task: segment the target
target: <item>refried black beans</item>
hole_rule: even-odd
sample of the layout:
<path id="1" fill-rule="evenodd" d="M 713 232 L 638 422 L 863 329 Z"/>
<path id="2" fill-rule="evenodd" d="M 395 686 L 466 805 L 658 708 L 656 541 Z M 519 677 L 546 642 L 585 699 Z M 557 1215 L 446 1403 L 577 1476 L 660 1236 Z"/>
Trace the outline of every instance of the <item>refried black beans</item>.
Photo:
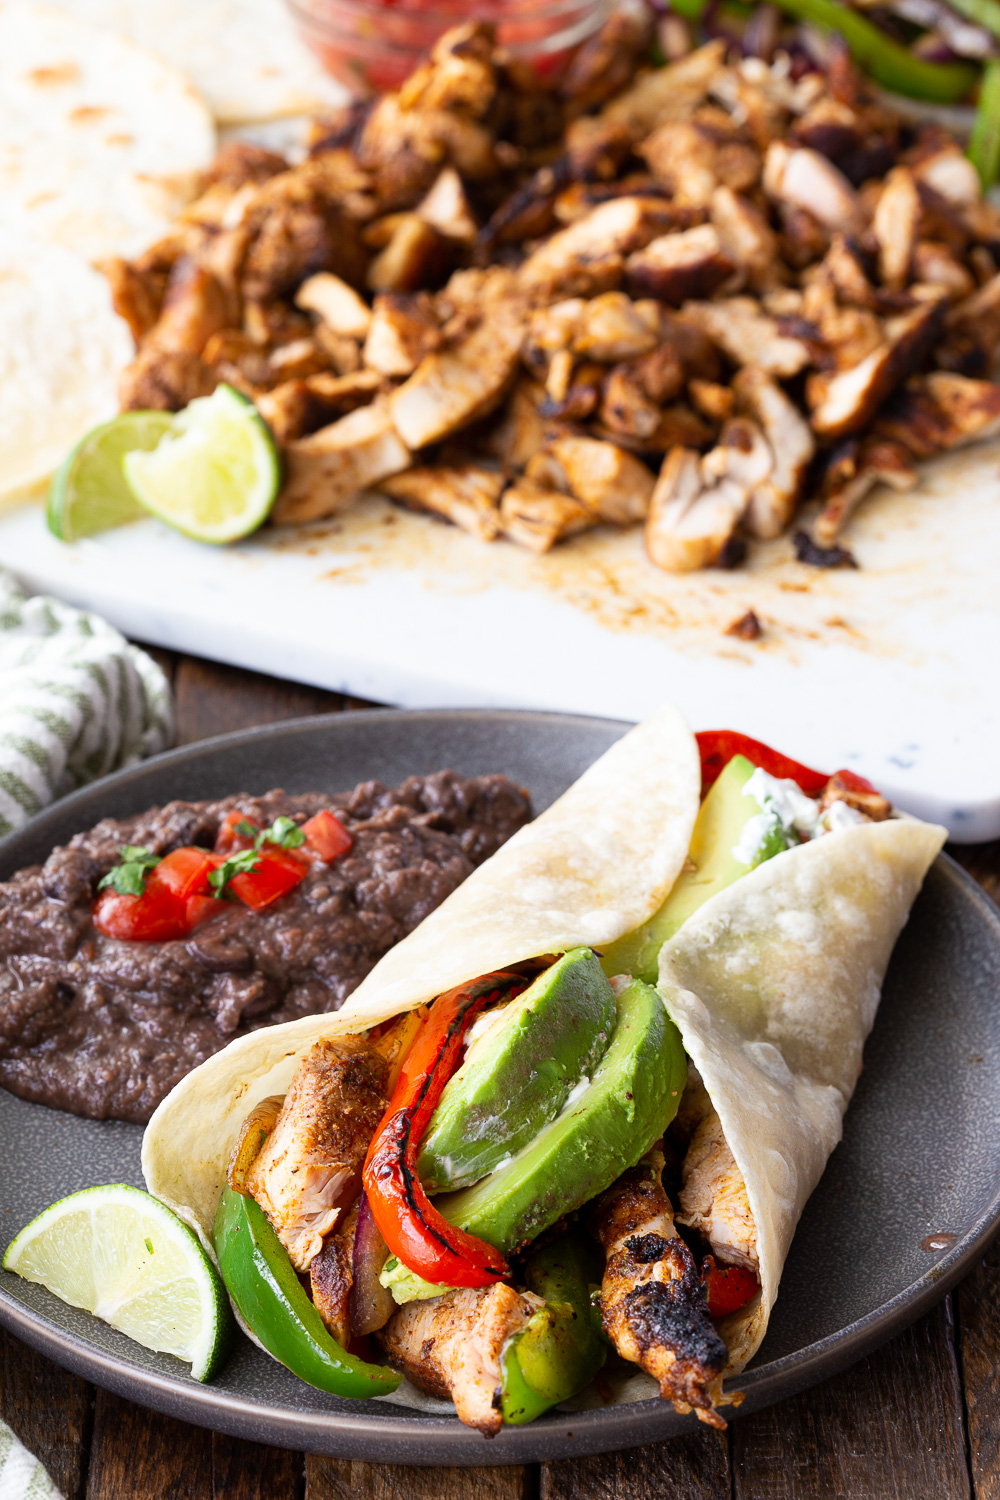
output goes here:
<path id="1" fill-rule="evenodd" d="M 336 1010 L 385 952 L 408 933 L 531 816 L 528 795 L 499 774 L 466 779 L 447 771 L 409 779 L 396 790 L 369 781 L 346 795 L 238 795 L 210 803 L 174 802 L 125 821 L 106 820 L 52 853 L 44 865 L 22 870 L 0 888 L 0 1084 L 24 1098 L 90 1117 L 144 1122 L 180 1077 L 238 1035 L 310 1014 Z M 122 845 L 144 845 L 159 857 L 186 844 L 212 848 L 222 819 L 234 808 L 264 828 L 283 815 L 302 822 L 325 806 L 335 811 L 355 840 L 352 849 L 329 865 L 314 865 L 295 889 L 259 913 L 230 902 L 185 940 L 158 943 L 114 941 L 95 931 L 91 918 L 98 882 L 117 862 Z"/>

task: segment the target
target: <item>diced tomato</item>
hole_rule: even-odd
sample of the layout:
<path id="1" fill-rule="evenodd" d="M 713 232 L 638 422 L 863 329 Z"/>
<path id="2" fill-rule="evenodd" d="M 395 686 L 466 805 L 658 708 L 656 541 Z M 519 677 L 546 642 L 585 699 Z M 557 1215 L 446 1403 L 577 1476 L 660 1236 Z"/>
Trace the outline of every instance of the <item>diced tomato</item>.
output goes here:
<path id="1" fill-rule="evenodd" d="M 705 1287 L 709 1312 L 712 1317 L 722 1317 L 745 1306 L 759 1292 L 759 1282 L 753 1273 L 740 1266 L 718 1264 L 712 1255 L 706 1255 L 701 1268 L 701 1277 Z"/>
<path id="2" fill-rule="evenodd" d="M 146 886 L 146 894 L 159 889 L 165 889 L 181 900 L 194 895 L 206 895 L 210 891 L 208 876 L 221 862 L 220 856 L 196 847 L 183 847 L 173 851 L 160 860 L 149 875 Z"/>
<path id="3" fill-rule="evenodd" d="M 196 894 L 187 898 L 185 902 L 185 914 L 186 932 L 192 931 L 205 921 L 225 910 L 227 905 L 214 897 Z"/>
<path id="4" fill-rule="evenodd" d="M 306 874 L 306 864 L 287 851 L 274 847 L 266 847 L 259 852 L 256 870 L 236 874 L 228 881 L 228 889 L 249 907 L 256 911 L 264 909 L 299 884 Z"/>
<path id="5" fill-rule="evenodd" d="M 220 826 L 215 844 L 215 853 L 226 855 L 244 849 L 252 847 L 254 839 L 236 831 L 238 824 L 246 823 L 259 833 L 259 825 L 237 809 L 233 809 L 226 816 Z"/>
<path id="6" fill-rule="evenodd" d="M 306 839 L 306 847 L 327 864 L 352 848 L 354 839 L 336 816 L 328 810 L 323 809 L 303 824 L 302 829 Z"/>
<path id="7" fill-rule="evenodd" d="M 99 895 L 94 911 L 94 924 L 105 936 L 125 941 L 167 941 L 183 937 L 188 930 L 186 905 L 166 888 L 148 890 L 139 896 L 122 895 L 108 888 Z"/>

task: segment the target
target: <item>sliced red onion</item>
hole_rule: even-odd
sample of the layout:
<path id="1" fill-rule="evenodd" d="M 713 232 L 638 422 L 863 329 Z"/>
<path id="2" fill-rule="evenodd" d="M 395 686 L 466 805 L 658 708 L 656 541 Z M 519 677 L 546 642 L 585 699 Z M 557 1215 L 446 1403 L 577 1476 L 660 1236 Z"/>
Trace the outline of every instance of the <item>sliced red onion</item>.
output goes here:
<path id="1" fill-rule="evenodd" d="M 390 1292 L 382 1286 L 378 1279 L 388 1257 L 388 1250 L 373 1218 L 366 1194 L 362 1194 L 354 1240 L 352 1269 L 353 1281 L 350 1296 L 350 1326 L 353 1335 L 361 1336 L 369 1334 L 386 1325 L 395 1308 L 395 1303 Z"/>

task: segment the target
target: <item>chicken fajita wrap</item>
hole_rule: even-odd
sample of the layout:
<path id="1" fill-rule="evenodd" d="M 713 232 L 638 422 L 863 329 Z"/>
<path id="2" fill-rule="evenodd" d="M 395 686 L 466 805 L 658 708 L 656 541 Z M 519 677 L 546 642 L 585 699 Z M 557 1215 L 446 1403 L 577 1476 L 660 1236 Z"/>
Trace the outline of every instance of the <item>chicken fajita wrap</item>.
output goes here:
<path id="1" fill-rule="evenodd" d="M 547 811 L 518 832 L 377 965 L 340 1010 L 243 1036 L 187 1076 L 156 1110 L 143 1139 L 146 1184 L 210 1244 L 243 1327 L 300 1378 L 341 1396 L 449 1400 L 462 1421 L 489 1435 L 585 1394 L 607 1361 L 600 1391 L 620 1400 L 655 1394 L 719 1427 L 719 1407 L 740 1398 L 722 1384 L 744 1367 L 762 1342 L 797 1219 L 839 1138 L 894 944 L 945 831 L 898 815 L 869 783 L 847 771 L 827 777 L 728 730 L 695 737 L 669 707 L 624 736 Z"/>

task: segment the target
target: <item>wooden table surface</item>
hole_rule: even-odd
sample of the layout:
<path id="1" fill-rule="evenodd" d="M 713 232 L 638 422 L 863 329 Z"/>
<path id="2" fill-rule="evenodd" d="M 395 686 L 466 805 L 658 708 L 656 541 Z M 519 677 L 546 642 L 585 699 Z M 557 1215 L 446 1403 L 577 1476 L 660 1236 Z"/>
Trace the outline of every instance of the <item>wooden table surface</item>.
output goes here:
<path id="1" fill-rule="evenodd" d="M 0 1414 L 43 1461 L 68 1500 L 434 1500 L 779 1500 L 1000 1500 L 1000 1257 L 996 1245 L 962 1285 L 912 1328 L 853 1369 L 793 1399 L 732 1424 L 725 1435 L 708 1430 L 616 1454 L 523 1467 L 467 1469 L 420 1469 L 342 1461 L 256 1446 L 148 1412 L 61 1370 L 7 1334 L 0 1331 Z M 155 653 L 175 682 L 180 742 L 301 715 L 362 707 L 358 701 L 190 658 Z M 951 850 L 996 899 L 1000 896 L 1000 843 Z"/>

